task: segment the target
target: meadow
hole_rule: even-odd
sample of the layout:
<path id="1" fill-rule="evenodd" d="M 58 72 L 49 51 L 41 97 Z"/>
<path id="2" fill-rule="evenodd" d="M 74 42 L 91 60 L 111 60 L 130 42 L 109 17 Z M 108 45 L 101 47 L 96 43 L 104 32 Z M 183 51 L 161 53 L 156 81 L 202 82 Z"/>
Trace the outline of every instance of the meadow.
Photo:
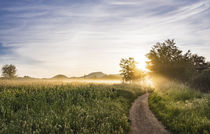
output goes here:
<path id="1" fill-rule="evenodd" d="M 129 110 L 133 101 L 137 98 L 137 97 L 152 89 L 142 85 L 113 83 L 100 81 L 97 83 L 90 83 L 94 81 L 81 82 L 77 81 L 72 82 L 53 80 L 0 80 L 0 134 L 14 134 L 18 133 L 33 134 L 57 133 L 64 134 L 105 134 L 109 133 L 116 134 L 125 134 L 129 133 L 130 129 Z M 188 87 L 187 85 L 159 78 L 157 80 L 153 79 L 153 84 L 147 80 L 142 83 L 155 87 L 155 90 L 149 95 L 149 104 L 150 108 L 155 115 L 171 133 L 178 134 L 206 134 L 210 133 L 210 94 L 201 92 Z"/>
<path id="2" fill-rule="evenodd" d="M 159 79 L 159 86 L 156 86 L 156 90 L 149 96 L 149 104 L 150 108 L 156 116 L 166 127 L 170 131 L 175 134 L 209 134 L 210 132 L 210 94 L 201 92 L 188 87 L 187 85 L 178 83 L 179 82 L 172 82 L 168 81 L 162 82 L 161 83 Z"/>
<path id="3" fill-rule="evenodd" d="M 146 91 L 139 86 L 123 84 L 102 84 L 80 83 L 67 83 L 52 81 L 5 81 L 1 80 L 0 85 L 0 133 L 5 134 L 15 134 L 17 133 L 34 134 L 58 133 L 65 134 L 104 134 L 110 133 L 115 134 L 129 133 L 130 122 L 128 118 L 129 110 L 131 103 L 135 100 L 137 96 L 141 95 Z"/>

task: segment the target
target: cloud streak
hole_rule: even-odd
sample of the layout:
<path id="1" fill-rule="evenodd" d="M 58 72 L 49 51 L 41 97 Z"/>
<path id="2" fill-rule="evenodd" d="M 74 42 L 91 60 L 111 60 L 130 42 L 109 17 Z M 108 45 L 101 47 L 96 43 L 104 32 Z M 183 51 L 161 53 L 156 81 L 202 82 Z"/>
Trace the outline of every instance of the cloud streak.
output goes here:
<path id="1" fill-rule="evenodd" d="M 93 71 L 103 71 L 107 73 L 117 73 L 119 69 L 118 64 L 119 60 L 123 57 L 132 56 L 139 60 L 143 59 L 144 55 L 148 52 L 152 45 L 159 41 L 163 41 L 168 38 L 175 38 L 179 47 L 184 50 L 191 49 L 192 51 L 205 56 L 210 60 L 210 55 L 206 52 L 210 50 L 209 44 L 210 40 L 208 36 L 210 31 L 210 14 L 209 1 L 205 0 L 188 0 L 184 1 L 178 0 L 171 0 L 167 1 L 163 0 L 158 1 L 152 0 L 143 1 L 135 0 L 126 1 L 124 0 L 100 0 L 84 2 L 80 1 L 67 1 L 63 0 L 56 2 L 46 3 L 40 0 L 39 2 L 32 1 L 25 3 L 6 3 L 6 6 L 0 4 L 0 40 L 5 47 L 14 46 L 13 52 L 17 54 L 19 59 L 14 63 L 21 67 L 19 71 L 21 75 L 25 74 L 34 76 L 43 77 L 52 76 L 53 74 L 62 73 L 69 75 L 81 75 Z M 2 64 L 14 61 L 14 55 L 8 51 L 7 59 Z M 5 50 L 0 47 L 0 52 Z M 6 56 L 0 57 L 5 60 Z M 31 66 L 32 61 L 35 65 Z M 38 69 L 40 73 L 37 73 Z"/>

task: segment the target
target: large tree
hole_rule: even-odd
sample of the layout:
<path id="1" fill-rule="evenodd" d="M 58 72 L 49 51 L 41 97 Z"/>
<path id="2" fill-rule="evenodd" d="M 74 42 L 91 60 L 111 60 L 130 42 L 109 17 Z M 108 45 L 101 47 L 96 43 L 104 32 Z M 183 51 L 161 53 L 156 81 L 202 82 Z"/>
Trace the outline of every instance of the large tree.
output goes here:
<path id="1" fill-rule="evenodd" d="M 124 58 L 126 59 L 121 59 L 120 64 L 121 69 L 120 71 L 124 82 L 125 81 L 129 81 L 131 82 L 136 80 L 140 78 L 141 77 L 141 73 L 136 67 L 137 62 L 133 59 L 135 58 L 129 57 L 128 59 Z"/>
<path id="2" fill-rule="evenodd" d="M 4 78 L 10 78 L 8 79 L 15 78 L 16 77 L 16 73 L 17 71 L 16 66 L 15 66 L 11 64 L 9 65 L 7 64 L 3 66 L 2 69 L 2 76 L 6 77 Z"/>
<path id="3" fill-rule="evenodd" d="M 147 63 L 147 67 L 150 71 L 162 74 L 168 77 L 177 79 L 182 80 L 188 80 L 194 72 L 199 72 L 208 68 L 208 64 L 205 62 L 205 58 L 196 54 L 192 54 L 189 50 L 187 53 L 183 54 L 182 55 L 182 51 L 178 49 L 174 40 L 169 40 L 169 39 L 164 42 L 160 43 L 158 42 L 157 44 L 153 46 L 151 51 L 146 55 L 149 60 Z"/>

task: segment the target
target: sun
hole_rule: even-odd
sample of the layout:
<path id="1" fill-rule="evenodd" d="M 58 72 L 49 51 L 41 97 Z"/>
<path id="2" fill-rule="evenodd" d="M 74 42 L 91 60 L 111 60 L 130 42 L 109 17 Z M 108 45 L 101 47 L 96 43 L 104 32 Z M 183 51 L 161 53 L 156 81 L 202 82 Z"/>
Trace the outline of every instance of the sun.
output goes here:
<path id="1" fill-rule="evenodd" d="M 129 53 L 130 56 L 128 57 L 133 57 L 134 59 L 137 63 L 136 65 L 137 69 L 139 69 L 145 72 L 146 72 L 150 71 L 145 67 L 147 66 L 146 62 L 148 61 L 147 57 L 144 55 L 146 55 L 146 51 L 143 51 L 142 49 L 141 53 Z"/>
<path id="2" fill-rule="evenodd" d="M 146 69 L 146 65 L 145 61 L 140 61 L 142 62 L 138 62 L 136 66 L 137 66 L 138 69 L 145 71 L 148 69 Z"/>
<path id="3" fill-rule="evenodd" d="M 137 65 L 137 68 L 143 71 L 148 71 L 148 69 L 146 67 L 147 64 L 146 63 L 147 60 L 145 56 L 145 59 L 144 57 L 142 58 L 137 59 L 139 58 L 134 59 L 137 61 L 136 67 Z"/>

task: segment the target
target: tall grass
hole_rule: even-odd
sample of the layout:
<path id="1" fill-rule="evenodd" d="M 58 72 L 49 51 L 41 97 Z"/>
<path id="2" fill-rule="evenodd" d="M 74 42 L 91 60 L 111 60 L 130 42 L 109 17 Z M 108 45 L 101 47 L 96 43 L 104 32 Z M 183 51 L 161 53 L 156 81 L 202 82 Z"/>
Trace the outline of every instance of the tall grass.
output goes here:
<path id="1" fill-rule="evenodd" d="M 210 94 L 201 93 L 201 92 L 194 90 L 183 84 L 168 81 L 166 84 L 162 84 L 157 90 L 152 93 L 149 98 L 149 104 L 151 109 L 158 118 L 171 132 L 179 134 L 209 134 L 210 132 Z"/>
<path id="2" fill-rule="evenodd" d="M 141 95 L 144 91 L 139 86 L 125 85 L 107 85 L 85 84 L 68 84 L 44 82 L 11 82 L 5 81 L 0 84 L 0 133 L 5 134 L 13 134 L 17 133 L 36 134 L 40 133 L 44 134 L 48 133 L 73 134 L 106 134 L 111 133 L 120 134 L 129 132 L 129 125 L 128 112 L 131 104 L 138 95 Z"/>

